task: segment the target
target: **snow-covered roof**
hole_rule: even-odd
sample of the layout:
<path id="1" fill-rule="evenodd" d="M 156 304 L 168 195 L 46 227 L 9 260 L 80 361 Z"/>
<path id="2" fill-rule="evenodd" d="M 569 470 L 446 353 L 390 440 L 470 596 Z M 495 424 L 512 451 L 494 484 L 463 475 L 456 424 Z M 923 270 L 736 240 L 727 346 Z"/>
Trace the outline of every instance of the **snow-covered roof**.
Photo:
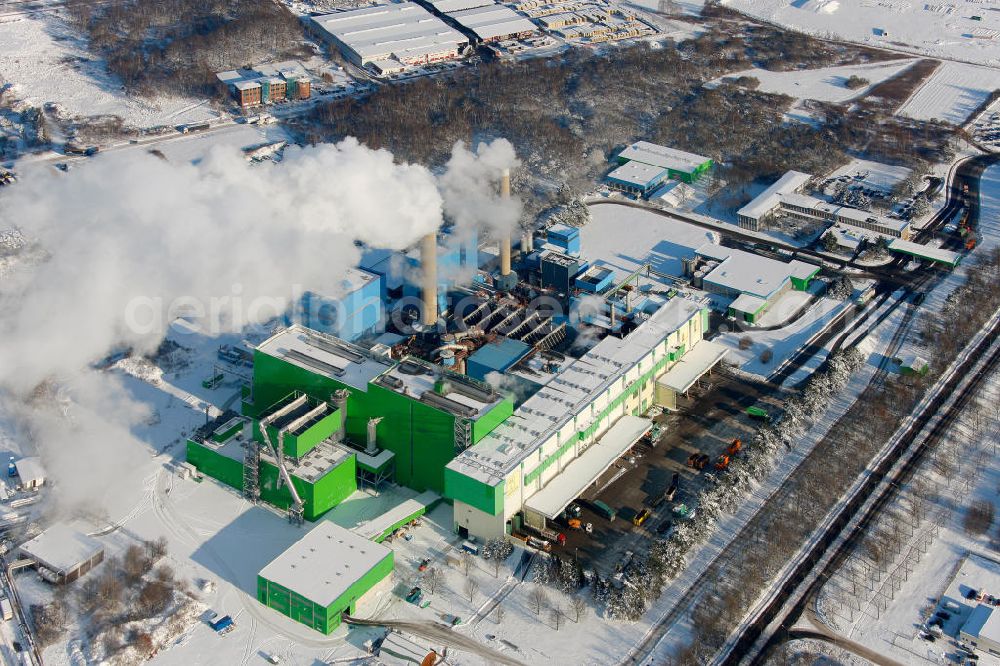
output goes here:
<path id="1" fill-rule="evenodd" d="M 740 250 L 708 243 L 696 249 L 698 254 L 722 262 L 704 277 L 704 281 L 720 286 L 726 289 L 767 299 L 783 286 L 791 276 L 804 279 L 816 273 L 821 267 L 796 260 L 787 263 Z"/>
<path id="2" fill-rule="evenodd" d="M 623 149 L 619 154 L 618 158 L 642 163 L 667 169 L 688 173 L 694 172 L 697 168 L 710 161 L 708 157 L 644 141 L 638 141 Z"/>
<path id="3" fill-rule="evenodd" d="M 442 497 L 433 491 L 426 491 L 415 497 L 406 500 L 385 512 L 354 528 L 354 531 L 366 539 L 374 540 L 386 531 L 402 521 L 423 511 L 437 503 Z"/>
<path id="4" fill-rule="evenodd" d="M 56 523 L 37 536 L 20 546 L 21 553 L 56 573 L 66 574 L 77 568 L 81 564 L 103 551 L 103 545 L 95 539 L 87 535 L 78 524 Z"/>
<path id="5" fill-rule="evenodd" d="M 924 245 L 900 239 L 893 239 L 888 246 L 890 250 L 927 258 L 932 260 L 950 264 L 954 266 L 960 262 L 962 254 L 947 250 L 943 248 Z"/>
<path id="6" fill-rule="evenodd" d="M 656 382 L 679 393 L 686 393 L 696 381 L 724 358 L 728 351 L 726 346 L 706 340 L 701 340 L 682 356 L 681 360 Z"/>
<path id="7" fill-rule="evenodd" d="M 774 183 L 747 204 L 738 210 L 738 215 L 758 219 L 773 210 L 779 203 L 782 195 L 793 193 L 803 186 L 812 176 L 806 173 L 792 170 L 787 172 Z"/>
<path id="8" fill-rule="evenodd" d="M 575 499 L 649 430 L 653 424 L 650 419 L 629 415 L 623 415 L 597 441 L 569 463 L 562 471 L 540 490 L 525 501 L 525 507 L 552 519 L 557 518 L 567 505 Z"/>
<path id="9" fill-rule="evenodd" d="M 537 31 L 537 27 L 530 21 L 508 7 L 492 4 L 448 12 L 451 18 L 483 40 L 487 40 L 521 33 Z"/>
<path id="10" fill-rule="evenodd" d="M 748 294 L 740 294 L 728 307 L 737 312 L 754 314 L 761 310 L 767 303 L 766 299 Z"/>
<path id="11" fill-rule="evenodd" d="M 1000 643 L 1000 614 L 992 606 L 985 604 L 978 604 L 972 611 L 969 617 L 962 627 L 962 632 L 972 637 L 989 640 L 995 643 Z"/>
<path id="12" fill-rule="evenodd" d="M 406 358 L 377 380 L 380 386 L 426 403 L 433 407 L 454 413 L 467 418 L 477 419 L 489 411 L 504 397 L 487 384 L 468 377 L 450 374 L 442 375 L 441 369 L 418 359 Z M 440 376 L 444 379 L 443 393 L 436 390 L 436 383 Z"/>
<path id="13" fill-rule="evenodd" d="M 526 401 L 509 417 L 475 445 L 464 451 L 447 466 L 465 475 L 493 485 L 503 480 L 508 473 L 533 454 L 560 428 L 575 418 L 580 429 L 589 425 L 583 421 L 590 416 L 589 406 L 613 384 L 671 334 L 685 324 L 702 309 L 701 303 L 687 298 L 677 297 L 669 300 L 646 320 L 624 338 L 609 336 L 601 340 L 582 357 L 563 365 L 555 376 L 541 389 Z"/>
<path id="14" fill-rule="evenodd" d="M 454 50 L 469 42 L 466 37 L 421 6 L 412 1 L 368 7 L 311 17 L 315 24 L 358 55 L 363 63 L 395 56 L 400 59 L 407 59 Z"/>
<path id="15" fill-rule="evenodd" d="M 256 350 L 363 391 L 367 391 L 368 383 L 390 368 L 391 364 L 371 357 L 367 351 L 349 343 L 297 324 L 293 325 L 278 332 L 257 346 Z"/>
<path id="16" fill-rule="evenodd" d="M 232 84 L 236 89 L 241 90 L 249 90 L 262 87 L 258 81 L 248 80 L 239 80 Z"/>
<path id="17" fill-rule="evenodd" d="M 392 554 L 388 547 L 375 543 L 352 531 L 339 526 L 328 520 L 321 520 L 312 530 L 262 569 L 258 574 L 266 580 L 277 584 L 321 606 L 328 607 L 377 564 Z"/>
<path id="18" fill-rule="evenodd" d="M 33 482 L 44 482 L 47 475 L 39 457 L 26 457 L 17 461 L 15 465 L 18 475 L 23 483 Z"/>
<path id="19" fill-rule="evenodd" d="M 630 161 L 618 167 L 608 174 L 607 179 L 613 181 L 645 189 L 665 177 L 665 168 L 649 165 L 635 161 Z"/>
<path id="20" fill-rule="evenodd" d="M 442 13 L 448 13 L 480 7 L 496 5 L 492 0 L 427 0 L 430 5 L 436 10 Z"/>

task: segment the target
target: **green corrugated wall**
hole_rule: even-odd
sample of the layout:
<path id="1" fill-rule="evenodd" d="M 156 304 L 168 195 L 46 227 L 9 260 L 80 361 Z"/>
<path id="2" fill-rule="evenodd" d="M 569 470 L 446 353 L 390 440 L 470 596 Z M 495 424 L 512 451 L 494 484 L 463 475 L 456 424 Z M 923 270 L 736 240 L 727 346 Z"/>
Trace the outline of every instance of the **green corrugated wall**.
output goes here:
<path id="1" fill-rule="evenodd" d="M 343 612 L 354 613 L 357 600 L 370 590 L 393 571 L 394 554 L 391 550 L 383 559 L 376 563 L 341 595 L 328 606 L 324 607 L 303 596 L 258 575 L 257 586 L 257 598 L 260 603 L 324 634 L 330 634 L 341 624 Z M 324 572 L 316 572 L 320 577 Z"/>
<path id="2" fill-rule="evenodd" d="M 216 479 L 242 492 L 243 480 L 243 467 L 242 463 L 222 455 L 188 439 L 186 460 L 195 466 L 201 473 Z"/>
<path id="3" fill-rule="evenodd" d="M 342 463 L 312 484 L 293 476 L 293 482 L 304 504 L 304 516 L 307 520 L 314 521 L 348 497 L 356 490 L 356 456 L 352 455 Z M 241 491 L 243 487 L 243 467 L 242 463 L 189 440 L 187 444 L 187 460 L 203 473 Z M 260 494 L 263 501 L 283 509 L 291 505 L 292 499 L 287 486 L 278 487 L 279 472 L 277 467 L 262 460 L 259 473 Z"/>

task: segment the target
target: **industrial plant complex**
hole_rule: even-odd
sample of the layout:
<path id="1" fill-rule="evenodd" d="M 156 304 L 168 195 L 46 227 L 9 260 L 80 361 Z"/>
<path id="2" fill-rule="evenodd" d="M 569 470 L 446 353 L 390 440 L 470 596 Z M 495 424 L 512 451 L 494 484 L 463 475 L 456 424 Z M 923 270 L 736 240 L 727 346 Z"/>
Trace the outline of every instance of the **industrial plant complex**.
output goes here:
<path id="1" fill-rule="evenodd" d="M 496 253 L 481 252 L 474 236 L 431 233 L 402 262 L 374 252 L 346 274 L 333 299 L 314 292 L 304 295 L 301 313 L 252 350 L 252 378 L 244 388 L 241 407 L 206 423 L 187 441 L 187 462 L 199 473 L 230 486 L 252 502 L 271 506 L 308 530 L 300 541 L 259 572 L 258 601 L 325 634 L 393 570 L 392 551 L 378 543 L 444 501 L 451 506 L 453 534 L 474 542 L 554 533 L 563 512 L 654 427 L 650 409 L 671 409 L 727 355 L 727 347 L 705 340 L 713 298 L 722 297 L 749 322 L 787 289 L 804 289 L 819 267 L 796 261 L 785 264 L 710 244 L 687 250 L 682 274 L 671 276 L 646 263 L 623 272 L 607 262 L 609 248 L 583 246 L 578 228 L 558 224 L 523 242 L 515 254 L 509 234 L 496 239 Z M 409 488 L 415 496 L 354 531 L 336 525 L 324 516 L 360 489 L 376 492 L 388 484 Z M 700 157 L 647 151 L 639 154 L 673 177 L 691 179 L 707 168 Z M 401 335 L 386 319 L 395 298 L 413 294 L 422 307 L 411 316 L 415 330 Z M 576 356 L 557 351 L 586 330 L 598 340 Z M 561 312 L 532 309 L 530 297 L 545 294 L 564 307 Z M 499 377 L 518 387 L 517 395 L 496 388 Z M 466 282 L 444 268 L 466 264 Z M 499 192 L 509 194 L 509 177 L 504 173 Z"/>

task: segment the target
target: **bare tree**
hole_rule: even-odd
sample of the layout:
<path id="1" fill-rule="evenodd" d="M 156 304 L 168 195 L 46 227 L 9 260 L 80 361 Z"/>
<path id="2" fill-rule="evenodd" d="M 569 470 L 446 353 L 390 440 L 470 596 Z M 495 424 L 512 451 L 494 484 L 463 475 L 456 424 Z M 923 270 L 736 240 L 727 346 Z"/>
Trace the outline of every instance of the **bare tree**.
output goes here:
<path id="1" fill-rule="evenodd" d="M 478 580 L 475 576 L 469 576 L 465 583 L 464 589 L 470 603 L 474 601 L 474 597 L 480 588 L 480 584 Z"/>
<path id="2" fill-rule="evenodd" d="M 528 598 L 530 606 L 535 614 L 539 615 L 542 607 L 544 606 L 547 601 L 547 597 L 541 586 L 535 585 L 529 593 Z"/>
<path id="3" fill-rule="evenodd" d="M 463 570 L 464 575 L 468 576 L 472 565 L 472 557 L 470 553 L 463 551 L 460 561 L 460 565 L 462 572 Z"/>
<path id="4" fill-rule="evenodd" d="M 550 608 L 551 618 L 554 629 L 557 631 L 559 630 L 563 613 L 562 609 L 558 603 L 554 603 Z"/>
<path id="5" fill-rule="evenodd" d="M 577 624 L 579 622 L 587 607 L 587 603 L 581 594 L 576 594 L 570 597 L 570 608 L 574 613 L 574 620 Z"/>
<path id="6" fill-rule="evenodd" d="M 442 571 L 436 568 L 430 568 L 424 573 L 423 580 L 424 584 L 431 594 L 435 594 L 439 587 L 440 587 L 446 582 Z"/>

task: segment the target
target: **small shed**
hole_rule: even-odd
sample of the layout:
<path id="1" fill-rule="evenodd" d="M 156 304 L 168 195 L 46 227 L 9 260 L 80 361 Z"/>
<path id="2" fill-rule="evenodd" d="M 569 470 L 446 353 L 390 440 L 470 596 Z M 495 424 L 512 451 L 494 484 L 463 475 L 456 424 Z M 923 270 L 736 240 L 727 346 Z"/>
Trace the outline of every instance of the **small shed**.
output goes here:
<path id="1" fill-rule="evenodd" d="M 26 489 L 36 489 L 44 485 L 45 479 L 45 471 L 39 457 L 26 457 L 16 462 L 15 465 L 20 481 L 20 485 Z"/>
<path id="2" fill-rule="evenodd" d="M 923 376 L 927 374 L 929 370 L 929 365 L 928 361 L 919 356 L 911 355 L 900 359 L 900 370 L 903 375 L 918 375 Z"/>
<path id="3" fill-rule="evenodd" d="M 82 576 L 104 560 L 104 547 L 100 542 L 86 534 L 78 524 L 56 523 L 37 536 L 20 546 L 21 556 L 34 561 L 38 567 L 46 569 L 54 575 L 55 582 L 62 584 L 71 582 Z"/>

